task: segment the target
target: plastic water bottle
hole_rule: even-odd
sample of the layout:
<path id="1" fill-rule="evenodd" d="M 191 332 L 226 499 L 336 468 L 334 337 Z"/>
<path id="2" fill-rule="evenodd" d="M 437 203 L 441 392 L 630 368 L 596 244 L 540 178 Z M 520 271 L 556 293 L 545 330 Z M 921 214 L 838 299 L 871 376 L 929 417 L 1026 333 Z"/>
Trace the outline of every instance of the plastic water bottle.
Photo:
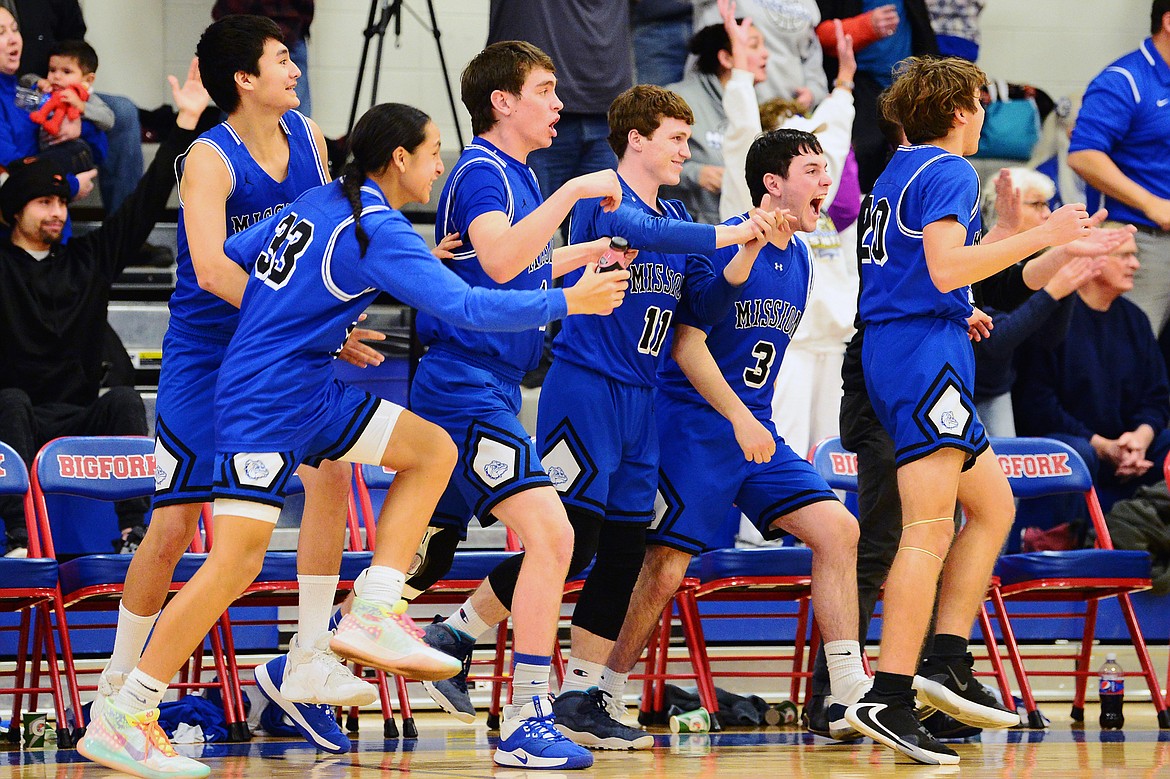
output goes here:
<path id="1" fill-rule="evenodd" d="M 1114 730 L 1121 729 L 1124 724 L 1123 710 L 1124 690 L 1124 676 L 1115 654 L 1109 653 L 1099 671 L 1100 728 L 1104 730 Z"/>
<path id="2" fill-rule="evenodd" d="M 608 249 L 599 259 L 597 267 L 597 272 L 603 272 L 619 270 L 623 269 L 625 265 L 624 253 L 629 249 L 629 244 L 627 240 L 619 236 L 614 236 L 611 239 Z"/>

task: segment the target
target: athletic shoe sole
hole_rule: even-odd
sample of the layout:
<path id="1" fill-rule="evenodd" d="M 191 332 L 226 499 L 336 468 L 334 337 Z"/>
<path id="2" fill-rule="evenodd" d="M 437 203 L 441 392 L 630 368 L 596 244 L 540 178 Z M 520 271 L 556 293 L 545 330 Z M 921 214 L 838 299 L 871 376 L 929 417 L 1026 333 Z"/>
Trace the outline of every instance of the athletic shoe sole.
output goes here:
<path id="1" fill-rule="evenodd" d="M 255 676 L 257 685 L 262 694 L 274 705 L 281 709 L 295 725 L 305 739 L 319 749 L 335 754 L 342 754 L 348 752 L 350 747 L 349 743 L 331 741 L 313 728 L 294 703 L 285 698 L 280 692 L 279 686 L 270 678 L 266 664 L 255 667 Z"/>
<path id="2" fill-rule="evenodd" d="M 497 748 L 493 756 L 493 761 L 498 765 L 509 767 L 532 769 L 551 769 L 572 770 L 588 768 L 593 765 L 593 759 L 591 754 L 587 753 L 579 757 L 568 757 L 548 758 L 530 754 L 522 749 L 507 751 Z"/>
<path id="3" fill-rule="evenodd" d="M 439 705 L 442 710 L 455 718 L 460 722 L 468 724 L 475 722 L 476 718 L 476 713 L 474 710 L 470 713 L 460 709 L 445 696 L 435 683 L 431 681 L 424 681 L 422 685 L 424 689 L 434 702 Z"/>
<path id="4" fill-rule="evenodd" d="M 916 675 L 912 684 L 920 701 L 949 715 L 960 722 L 974 727 L 988 729 L 998 729 L 1014 727 L 1020 725 L 1021 721 L 1017 713 L 982 705 L 971 701 L 955 693 L 944 685 L 921 676 Z"/>
<path id="5" fill-rule="evenodd" d="M 863 734 L 853 727 L 846 718 L 845 713 L 847 708 L 844 704 L 834 703 L 827 707 L 827 715 L 829 724 L 828 737 L 834 740 L 842 742 L 852 742 L 862 738 Z"/>
<path id="6" fill-rule="evenodd" d="M 385 649 L 375 642 L 357 636 L 351 637 L 336 636 L 330 640 L 330 649 L 337 654 L 360 665 L 377 668 L 385 672 L 420 681 L 438 681 L 450 678 L 462 670 L 462 663 L 444 653 L 432 649 L 434 656 L 421 652 L 415 652 L 408 655 L 390 656 Z"/>
<path id="7" fill-rule="evenodd" d="M 558 722 L 555 727 L 565 736 L 578 745 L 593 749 L 619 751 L 640 750 L 652 748 L 654 744 L 654 736 L 646 733 L 631 741 L 618 737 L 612 737 L 602 738 L 588 731 L 575 731 Z"/>
<path id="8" fill-rule="evenodd" d="M 116 771 L 147 779 L 203 779 L 212 772 L 209 766 L 199 764 L 200 768 L 185 772 L 152 770 L 122 753 L 108 750 L 103 743 L 83 737 L 76 745 L 76 749 L 81 755 L 94 762 Z"/>
<path id="9" fill-rule="evenodd" d="M 334 698 L 326 699 L 307 691 L 305 695 L 287 694 L 283 697 L 292 702 L 312 705 L 321 704 L 344 707 L 359 706 L 365 706 L 373 704 L 378 698 L 377 690 L 370 685 L 366 685 L 359 689 L 356 685 L 351 685 L 355 689 L 347 696 L 339 695 Z M 286 692 L 289 686 L 287 680 L 282 687 Z"/>
<path id="10" fill-rule="evenodd" d="M 847 708 L 845 714 L 846 720 L 859 732 L 888 747 L 904 754 L 917 762 L 929 765 L 954 765 L 959 763 L 959 755 L 930 752 L 901 740 L 897 735 L 883 727 L 876 719 L 875 714 L 887 706 L 881 703 L 858 703 Z"/>

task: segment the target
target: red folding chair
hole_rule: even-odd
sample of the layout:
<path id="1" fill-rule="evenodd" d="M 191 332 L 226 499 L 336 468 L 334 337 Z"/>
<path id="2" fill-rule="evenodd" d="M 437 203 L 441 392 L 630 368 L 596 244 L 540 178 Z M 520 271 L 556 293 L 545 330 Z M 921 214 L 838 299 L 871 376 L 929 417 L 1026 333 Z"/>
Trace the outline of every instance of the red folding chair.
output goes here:
<path id="1" fill-rule="evenodd" d="M 1071 715 L 1074 721 L 1083 721 L 1087 679 L 1095 673 L 1090 664 L 1099 601 L 1116 596 L 1142 670 L 1125 675 L 1145 677 L 1161 728 L 1170 728 L 1170 717 L 1129 594 L 1151 588 L 1149 555 L 1145 551 L 1115 550 L 1088 469 L 1076 451 L 1060 441 L 1037 438 L 992 439 L 993 448 L 1017 498 L 1031 498 L 1073 493 L 1083 494 L 1096 539 L 1094 548 L 1065 551 L 1020 553 L 1001 556 L 995 569 L 998 585 L 992 587 L 990 597 L 1003 634 L 1006 651 L 1020 684 L 1031 727 L 1042 727 L 1024 670 L 1023 660 L 1063 658 L 1074 660 L 1074 670 L 1030 670 L 1027 676 L 1074 676 L 1076 689 Z M 1022 654 L 1007 619 L 1005 601 L 1084 603 L 1084 609 L 1058 613 L 1022 613 L 1013 609 L 1011 621 L 1036 618 L 1078 618 L 1084 621 L 1081 646 L 1072 654 Z"/>
<path id="2" fill-rule="evenodd" d="M 154 441 L 144 437 L 63 437 L 47 443 L 36 456 L 32 470 L 32 495 L 36 516 L 36 534 L 30 533 L 30 542 L 39 537 L 39 552 L 54 560 L 56 556 L 51 528 L 62 530 L 67 524 L 84 528 L 92 524 L 93 516 L 88 510 L 49 512 L 45 496 L 58 495 L 108 502 L 152 495 L 155 487 Z M 59 564 L 61 599 L 66 609 L 77 611 L 117 611 L 132 554 L 88 554 Z M 204 681 L 205 664 L 203 646 L 198 647 L 177 683 L 170 685 L 182 695 L 192 689 L 216 689 L 221 694 L 230 741 L 243 741 L 249 738 L 238 691 L 232 683 L 224 648 L 231 635 L 222 618 L 209 634 L 216 679 Z M 197 553 L 184 554 L 175 571 L 169 592 L 177 592 L 194 574 L 207 555 Z M 95 691 L 97 684 L 77 685 L 76 669 L 71 662 L 66 670 L 71 685 L 78 691 Z M 63 651 L 72 657 L 67 632 L 62 632 Z M 76 626 L 72 629 L 111 628 L 113 624 Z M 84 726 L 80 708 L 76 705 L 79 726 Z M 193 548 L 202 550 L 202 539 L 197 538 Z"/>
<path id="3" fill-rule="evenodd" d="M 810 457 L 817 470 L 833 489 L 853 493 L 857 493 L 857 455 L 843 448 L 839 438 L 829 438 L 816 445 Z M 985 604 L 980 607 L 978 618 L 987 651 L 987 659 L 992 668 L 990 672 L 983 671 L 975 672 L 976 676 L 991 676 L 995 678 L 1004 701 L 1010 704 L 1013 699 L 1011 689 Z M 988 598 L 994 598 L 997 583 L 993 578 L 988 593 Z M 1025 697 L 1030 699 L 1031 693 L 1025 682 L 1021 682 Z M 1011 628 L 1005 615 L 1002 623 L 1009 636 Z M 859 639 L 864 649 L 865 636 L 860 636 Z"/>
<path id="4" fill-rule="evenodd" d="M 492 569 L 515 552 L 506 551 L 460 551 L 455 554 L 451 569 L 446 576 L 413 601 L 412 604 L 460 605 L 471 595 Z M 371 554 L 376 547 L 377 523 L 371 492 L 386 491 L 393 482 L 394 472 L 380 466 L 361 465 L 356 468 L 356 492 L 358 508 L 367 549 Z M 492 696 L 487 719 L 489 728 L 498 728 L 500 713 L 500 694 L 506 678 L 504 658 L 507 641 L 507 621 L 498 627 L 494 647 L 495 653 L 492 659 L 472 660 L 472 667 L 492 666 L 489 673 L 469 675 L 469 682 L 491 682 Z M 395 676 L 395 685 L 403 720 L 402 733 L 405 738 L 418 738 L 404 678 Z M 387 738 L 397 737 L 398 733 L 388 695 L 386 674 L 380 670 L 376 673 L 384 717 L 384 732 Z M 356 712 L 352 712 L 346 723 L 356 729 Z M 351 537 L 360 537 L 360 533 L 351 533 Z"/>
<path id="5" fill-rule="evenodd" d="M 14 695 L 10 729 L 7 734 L 10 741 L 19 741 L 23 695 L 30 694 L 30 707 L 36 710 L 38 693 L 51 694 L 60 727 L 58 744 L 68 748 L 81 733 L 66 722 L 65 713 L 70 704 L 75 712 L 80 710 L 80 700 L 72 670 L 74 664 L 59 583 L 59 570 L 56 560 L 44 552 L 37 526 L 28 473 L 20 456 L 6 444 L 0 442 L 0 495 L 21 496 L 24 501 L 29 542 L 27 559 L 0 558 L 0 606 L 3 610 L 20 614 L 19 627 L 3 629 L 17 632 L 16 661 L 13 670 L 0 672 L 0 676 L 12 676 L 12 686 L 0 686 L 0 693 Z M 57 644 L 58 640 L 66 675 L 66 690 L 62 690 Z M 43 660 L 47 682 L 40 682 Z M 31 663 L 32 679 L 29 684 L 28 673 Z M 30 663 L 30 628 L 32 641 Z"/>

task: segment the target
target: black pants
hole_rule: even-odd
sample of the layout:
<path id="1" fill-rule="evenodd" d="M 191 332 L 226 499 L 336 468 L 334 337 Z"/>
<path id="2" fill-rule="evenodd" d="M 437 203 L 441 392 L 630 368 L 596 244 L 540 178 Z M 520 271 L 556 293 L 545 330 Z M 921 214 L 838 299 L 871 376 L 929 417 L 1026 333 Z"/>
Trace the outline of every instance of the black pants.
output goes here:
<path id="1" fill-rule="evenodd" d="M 147 435 L 144 401 L 132 387 L 115 387 L 88 406 L 57 403 L 34 406 L 29 397 L 23 390 L 12 388 L 0 390 L 0 439 L 13 448 L 29 466 L 41 446 L 57 437 L 77 435 Z M 5 523 L 9 548 L 27 545 L 27 534 L 23 501 L 17 497 L 0 498 L 0 515 Z M 150 498 L 144 497 L 117 502 L 115 507 L 120 527 L 124 529 L 143 524 Z"/>

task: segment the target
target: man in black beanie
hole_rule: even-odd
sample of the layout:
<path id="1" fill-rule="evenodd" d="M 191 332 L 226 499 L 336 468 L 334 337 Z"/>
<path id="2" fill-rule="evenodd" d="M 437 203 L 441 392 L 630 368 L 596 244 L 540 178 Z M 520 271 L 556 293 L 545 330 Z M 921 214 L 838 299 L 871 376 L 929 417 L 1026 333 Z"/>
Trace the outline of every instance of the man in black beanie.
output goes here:
<path id="1" fill-rule="evenodd" d="M 111 284 L 134 257 L 164 211 L 175 181 L 174 162 L 196 136 L 196 124 L 209 99 L 193 62 L 186 84 L 171 81 L 178 112 L 177 128 L 163 144 L 137 188 L 118 211 L 92 233 L 60 243 L 72 192 L 63 172 L 50 160 L 25 159 L 9 165 L 9 177 L 0 188 L 0 215 L 12 230 L 9 239 L 0 241 L 0 403 L 0 439 L 14 448 L 29 465 L 41 445 L 62 435 L 147 435 L 144 403 L 132 387 L 115 387 L 99 397 L 102 368 L 102 349 Z M 114 542 L 115 551 L 131 552 L 144 533 L 144 516 L 150 501 L 146 498 L 117 502 L 115 506 L 123 536 Z M 0 514 L 6 526 L 9 556 L 26 556 L 27 536 L 23 504 L 19 498 L 0 498 Z"/>

